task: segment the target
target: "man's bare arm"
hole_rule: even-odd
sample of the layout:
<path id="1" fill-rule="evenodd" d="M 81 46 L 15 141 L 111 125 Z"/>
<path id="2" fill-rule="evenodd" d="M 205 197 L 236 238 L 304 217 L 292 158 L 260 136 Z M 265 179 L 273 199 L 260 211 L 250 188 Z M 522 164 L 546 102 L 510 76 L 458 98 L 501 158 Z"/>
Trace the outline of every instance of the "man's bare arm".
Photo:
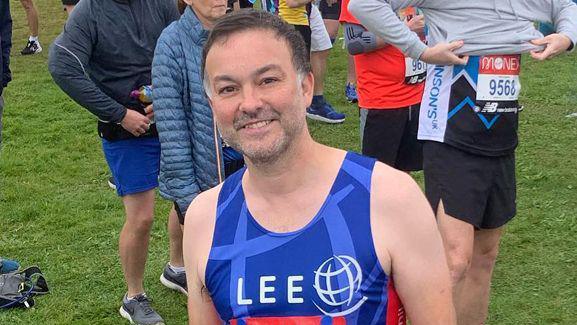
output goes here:
<path id="1" fill-rule="evenodd" d="M 189 324 L 194 325 L 200 325 L 223 324 L 216 311 L 204 282 L 204 275 L 212 242 L 216 213 L 216 202 L 220 185 L 216 188 L 200 194 L 191 204 L 186 214 L 183 239 L 183 248 L 187 279 L 188 289 L 188 306 Z"/>
<path id="2" fill-rule="evenodd" d="M 432 210 L 420 189 L 410 176 L 382 164 L 378 163 L 373 176 L 371 207 L 371 221 L 373 237 L 379 260 L 385 270 L 390 270 L 398 293 L 406 309 L 408 317 L 413 325 L 430 324 L 448 325 L 456 323 L 448 268 L 441 237 Z"/>

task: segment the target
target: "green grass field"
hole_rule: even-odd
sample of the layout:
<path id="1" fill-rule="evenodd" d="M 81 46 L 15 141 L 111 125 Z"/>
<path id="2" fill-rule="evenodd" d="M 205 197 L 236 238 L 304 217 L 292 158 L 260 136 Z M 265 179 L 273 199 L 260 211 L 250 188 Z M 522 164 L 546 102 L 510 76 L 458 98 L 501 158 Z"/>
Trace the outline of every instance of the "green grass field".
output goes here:
<path id="1" fill-rule="evenodd" d="M 26 44 L 27 30 L 23 11 L 18 0 L 11 0 L 14 23 L 12 68 L 14 80 L 5 91 L 4 140 L 0 158 L 0 256 L 17 259 L 24 265 L 39 265 L 45 273 L 52 290 L 50 295 L 38 298 L 36 307 L 32 310 L 0 311 L 0 324 L 123 324 L 118 312 L 120 300 L 125 291 L 117 251 L 118 234 L 123 223 L 122 203 L 106 185 L 108 173 L 96 132 L 96 119 L 62 93 L 51 80 L 47 70 L 48 45 L 61 30 L 66 16 L 57 0 L 35 0 L 41 15 L 40 38 L 45 52 L 31 57 L 21 57 L 18 52 Z M 577 111 L 576 54 L 563 56 L 557 60 L 540 63 L 524 58 L 522 100 L 525 106 L 520 125 L 521 142 L 517 152 L 518 214 L 506 231 L 495 271 L 488 324 L 577 324 L 577 118 L 565 118 L 567 114 Z M 145 278 L 147 291 L 154 300 L 153 305 L 169 324 L 184 324 L 187 318 L 185 297 L 163 287 L 157 279 L 168 258 L 168 240 L 165 223 L 170 203 L 159 200 Z M 331 146 L 359 151 L 357 107 L 344 102 L 342 90 L 346 69 L 346 59 L 339 43 L 331 55 L 326 94 L 333 104 L 349 116 L 344 124 L 332 126 L 312 122 L 310 126 L 316 139 Z"/>

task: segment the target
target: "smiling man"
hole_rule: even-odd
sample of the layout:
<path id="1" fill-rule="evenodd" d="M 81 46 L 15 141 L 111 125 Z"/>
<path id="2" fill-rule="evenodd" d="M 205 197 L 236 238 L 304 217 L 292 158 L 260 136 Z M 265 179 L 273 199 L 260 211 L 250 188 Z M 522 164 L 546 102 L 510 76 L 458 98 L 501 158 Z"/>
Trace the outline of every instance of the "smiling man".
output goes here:
<path id="1" fill-rule="evenodd" d="M 306 125 L 306 108 L 311 104 L 314 82 L 305 45 L 298 32 L 275 16 L 264 12 L 244 11 L 222 18 L 214 27 L 204 49 L 204 84 L 221 136 L 244 155 L 248 167 L 230 176 L 222 185 L 201 194 L 191 203 L 185 222 L 184 246 L 189 298 L 189 315 L 191 324 L 289 324 L 404 324 L 407 316 L 416 324 L 454 324 L 454 319 L 448 273 L 440 237 L 431 210 L 417 185 L 406 175 L 371 159 L 322 145 L 312 140 Z"/>

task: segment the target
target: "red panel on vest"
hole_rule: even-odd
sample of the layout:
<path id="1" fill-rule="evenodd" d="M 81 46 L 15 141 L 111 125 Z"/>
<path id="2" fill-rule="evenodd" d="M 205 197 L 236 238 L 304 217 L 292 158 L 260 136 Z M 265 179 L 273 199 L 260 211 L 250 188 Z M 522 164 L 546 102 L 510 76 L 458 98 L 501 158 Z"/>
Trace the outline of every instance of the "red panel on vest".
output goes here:
<path id="1" fill-rule="evenodd" d="M 388 287 L 387 291 L 388 293 L 388 297 L 386 325 L 407 325 L 406 319 L 406 315 L 405 310 L 399 297 L 394 287 L 393 283 L 392 278 L 388 283 Z"/>
<path id="2" fill-rule="evenodd" d="M 326 319 L 326 316 L 295 316 L 291 317 L 267 317 L 247 318 L 243 318 L 244 324 L 249 325 L 320 325 L 322 320 Z M 336 317 L 332 319 L 332 325 L 346 325 L 346 321 L 344 317 Z M 240 325 L 237 319 L 231 320 L 231 325 Z"/>

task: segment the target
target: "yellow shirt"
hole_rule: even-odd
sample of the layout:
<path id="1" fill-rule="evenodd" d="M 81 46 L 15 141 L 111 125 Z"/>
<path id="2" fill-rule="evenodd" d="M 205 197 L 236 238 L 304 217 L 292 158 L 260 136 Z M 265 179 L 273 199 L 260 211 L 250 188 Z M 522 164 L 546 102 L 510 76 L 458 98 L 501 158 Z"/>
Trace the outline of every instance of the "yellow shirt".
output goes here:
<path id="1" fill-rule="evenodd" d="M 283 20 L 292 25 L 303 25 L 308 26 L 309 24 L 306 6 L 302 6 L 294 8 L 289 8 L 287 5 L 286 0 L 279 0 L 278 11 L 279 15 Z"/>

